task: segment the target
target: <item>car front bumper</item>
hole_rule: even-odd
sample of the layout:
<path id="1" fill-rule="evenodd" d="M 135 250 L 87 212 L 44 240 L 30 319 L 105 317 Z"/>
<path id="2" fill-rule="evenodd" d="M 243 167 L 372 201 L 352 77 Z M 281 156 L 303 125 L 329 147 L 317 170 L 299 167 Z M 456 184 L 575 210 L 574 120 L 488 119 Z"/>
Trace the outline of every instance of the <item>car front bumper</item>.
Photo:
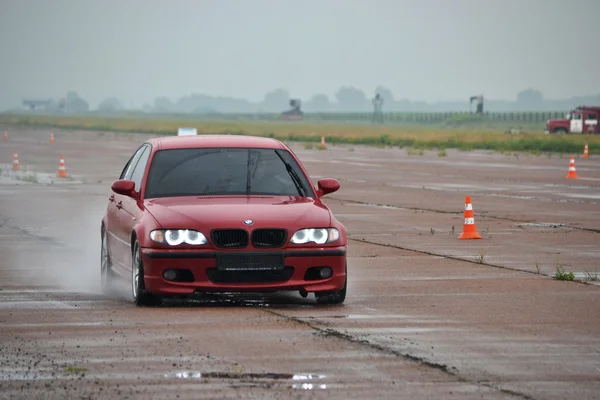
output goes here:
<path id="1" fill-rule="evenodd" d="M 145 288 L 150 292 L 165 295 L 186 295 L 198 292 L 267 292 L 301 290 L 308 292 L 324 292 L 342 290 L 346 281 L 346 246 L 336 247 L 259 251 L 174 250 L 142 249 Z M 250 268 L 232 268 L 226 271 L 217 269 L 217 256 L 222 255 L 254 255 L 259 254 L 279 255 L 283 257 L 285 268 L 274 270 L 258 270 Z M 185 271 L 185 281 L 166 280 L 163 272 L 170 270 Z M 314 275 L 314 267 L 330 267 L 333 274 L 328 278 L 320 278 Z"/>

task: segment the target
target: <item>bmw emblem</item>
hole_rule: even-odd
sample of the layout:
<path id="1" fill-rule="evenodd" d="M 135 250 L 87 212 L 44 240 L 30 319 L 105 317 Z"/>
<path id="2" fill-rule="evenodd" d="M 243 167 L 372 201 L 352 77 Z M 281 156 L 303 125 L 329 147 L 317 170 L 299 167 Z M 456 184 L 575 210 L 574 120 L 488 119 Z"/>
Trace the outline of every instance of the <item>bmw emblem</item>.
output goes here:
<path id="1" fill-rule="evenodd" d="M 254 221 L 253 223 L 253 220 L 248 219 L 243 221 L 245 225 L 249 225 L 247 226 L 253 225 Z"/>

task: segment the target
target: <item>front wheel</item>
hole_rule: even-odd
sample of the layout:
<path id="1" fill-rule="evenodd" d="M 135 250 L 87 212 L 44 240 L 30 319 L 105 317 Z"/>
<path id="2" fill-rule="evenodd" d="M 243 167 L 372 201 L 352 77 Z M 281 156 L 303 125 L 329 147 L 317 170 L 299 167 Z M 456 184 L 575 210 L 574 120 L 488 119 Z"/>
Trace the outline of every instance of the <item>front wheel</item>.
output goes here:
<path id="1" fill-rule="evenodd" d="M 341 304 L 345 301 L 347 289 L 347 263 L 345 268 L 346 276 L 344 286 L 341 290 L 332 292 L 315 292 L 315 297 L 317 304 L 324 305 L 337 305 Z"/>
<path id="2" fill-rule="evenodd" d="M 153 306 L 160 305 L 160 299 L 156 296 L 149 293 L 145 290 L 143 261 L 142 263 L 141 250 L 139 244 L 136 239 L 133 247 L 132 254 L 132 300 L 136 306 Z"/>

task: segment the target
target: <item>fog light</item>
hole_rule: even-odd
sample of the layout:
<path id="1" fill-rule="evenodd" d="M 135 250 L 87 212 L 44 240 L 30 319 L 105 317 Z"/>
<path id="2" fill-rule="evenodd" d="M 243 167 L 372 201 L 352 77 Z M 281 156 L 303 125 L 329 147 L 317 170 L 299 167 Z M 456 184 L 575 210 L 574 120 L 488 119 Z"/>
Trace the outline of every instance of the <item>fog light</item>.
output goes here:
<path id="1" fill-rule="evenodd" d="M 172 281 L 176 279 L 177 277 L 177 272 L 174 270 L 171 269 L 163 271 L 163 275 L 164 279 Z"/>
<path id="2" fill-rule="evenodd" d="M 332 269 L 329 267 L 324 267 L 320 269 L 319 274 L 321 278 L 325 279 L 331 277 L 333 273 Z"/>

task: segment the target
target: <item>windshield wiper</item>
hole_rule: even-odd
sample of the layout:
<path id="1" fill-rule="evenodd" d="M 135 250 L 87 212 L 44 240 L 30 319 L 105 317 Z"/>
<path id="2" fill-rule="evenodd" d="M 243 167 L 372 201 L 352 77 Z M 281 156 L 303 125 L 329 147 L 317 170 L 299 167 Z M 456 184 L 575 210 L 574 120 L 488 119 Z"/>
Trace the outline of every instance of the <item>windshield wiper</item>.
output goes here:
<path id="1" fill-rule="evenodd" d="M 251 188 L 251 177 L 250 172 L 251 162 L 250 151 L 248 152 L 247 161 L 247 167 L 246 192 L 246 196 L 249 196 Z"/>
<path id="2" fill-rule="evenodd" d="M 284 164 L 288 173 L 292 179 L 293 182 L 300 195 L 305 197 L 306 195 L 306 191 L 303 185 L 296 172 L 290 164 L 284 160 L 277 150 L 274 151 Z"/>
<path id="3" fill-rule="evenodd" d="M 246 196 L 250 195 L 251 189 L 251 182 L 256 172 L 256 167 L 258 162 L 260 158 L 260 152 L 253 150 L 248 150 L 247 169 L 246 192 Z"/>

